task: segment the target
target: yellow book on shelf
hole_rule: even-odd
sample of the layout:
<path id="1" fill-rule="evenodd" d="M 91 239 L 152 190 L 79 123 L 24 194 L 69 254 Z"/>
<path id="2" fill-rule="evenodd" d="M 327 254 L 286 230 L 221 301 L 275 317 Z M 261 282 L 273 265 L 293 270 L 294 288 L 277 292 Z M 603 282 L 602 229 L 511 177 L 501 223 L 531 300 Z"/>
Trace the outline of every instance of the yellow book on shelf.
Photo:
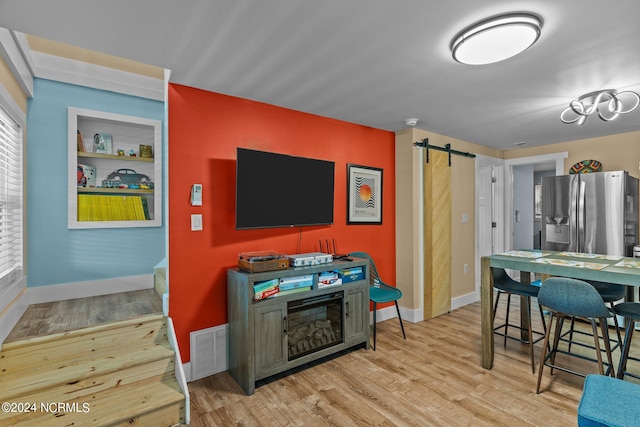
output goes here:
<path id="1" fill-rule="evenodd" d="M 116 221 L 139 220 L 146 220 L 145 208 L 141 196 L 93 195 L 95 194 L 78 194 L 78 200 L 77 211 L 78 221 Z"/>
<path id="2" fill-rule="evenodd" d="M 132 197 L 126 197 L 123 204 L 124 206 L 126 219 L 129 220 L 134 220 L 135 218 L 135 210 L 134 201 Z"/>
<path id="3" fill-rule="evenodd" d="M 78 200 L 77 213 L 78 221 L 91 221 L 91 217 L 90 204 L 91 202 L 90 195 L 78 195 Z"/>
<path id="4" fill-rule="evenodd" d="M 111 196 L 111 206 L 112 210 L 113 220 L 117 220 L 119 221 L 123 220 L 127 220 L 128 218 L 126 210 L 126 197 L 122 196 Z"/>
<path id="5" fill-rule="evenodd" d="M 145 220 L 145 216 L 144 209 L 142 203 L 141 197 L 139 196 L 131 196 L 134 200 L 135 214 L 135 220 Z"/>

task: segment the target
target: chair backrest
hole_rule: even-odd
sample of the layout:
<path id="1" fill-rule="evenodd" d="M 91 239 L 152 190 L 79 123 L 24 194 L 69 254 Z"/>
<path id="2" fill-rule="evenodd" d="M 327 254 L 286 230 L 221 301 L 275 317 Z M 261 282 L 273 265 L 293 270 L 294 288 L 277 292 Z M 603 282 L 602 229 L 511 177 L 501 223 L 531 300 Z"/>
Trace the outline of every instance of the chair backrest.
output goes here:
<path id="1" fill-rule="evenodd" d="M 495 267 L 491 269 L 494 283 L 495 284 L 499 283 L 503 283 L 514 282 L 514 280 L 507 274 L 506 270 L 502 268 L 497 268 Z"/>
<path id="2" fill-rule="evenodd" d="M 375 264 L 371 256 L 364 252 L 352 252 L 348 254 L 351 257 L 360 258 L 368 260 L 369 264 L 369 268 L 370 286 L 376 286 L 382 282 L 377 271 Z"/>
<path id="3" fill-rule="evenodd" d="M 570 278 L 553 277 L 543 281 L 538 296 L 538 303 L 556 312 L 579 317 L 594 318 L 604 318 L 611 317 L 612 314 L 605 304 L 602 298 L 596 289 L 590 284 L 584 281 Z"/>

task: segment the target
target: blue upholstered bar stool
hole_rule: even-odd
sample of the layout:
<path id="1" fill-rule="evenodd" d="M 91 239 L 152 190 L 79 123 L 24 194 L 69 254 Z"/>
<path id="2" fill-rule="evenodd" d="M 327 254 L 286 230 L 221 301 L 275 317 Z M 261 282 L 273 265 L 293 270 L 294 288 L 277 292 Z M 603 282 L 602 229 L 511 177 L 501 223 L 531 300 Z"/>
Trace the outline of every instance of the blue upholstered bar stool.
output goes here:
<path id="1" fill-rule="evenodd" d="M 536 392 L 540 393 L 540 386 L 544 365 L 554 369 L 580 376 L 586 375 L 555 363 L 556 354 L 560 353 L 585 360 L 597 362 L 599 373 L 605 375 L 604 365 L 600 348 L 597 324 L 600 324 L 607 360 L 606 376 L 613 372 L 612 356 L 608 333 L 607 319 L 615 315 L 614 311 L 606 306 L 599 292 L 590 284 L 580 280 L 568 278 L 552 277 L 542 282 L 538 297 L 538 302 L 549 310 L 549 320 L 541 357 Z M 591 324 L 596 356 L 595 360 L 586 356 L 558 349 L 564 318 L 575 318 L 585 319 Z M 547 354 L 547 349 L 552 333 L 554 337 L 551 349 Z M 555 332 L 553 326 L 554 318 L 556 321 Z"/>
<path id="2" fill-rule="evenodd" d="M 624 379 L 625 374 L 640 380 L 640 373 L 632 373 L 627 371 L 627 362 L 629 359 L 640 362 L 640 358 L 628 356 L 634 329 L 635 322 L 640 321 L 640 303 L 634 302 L 624 302 L 614 306 L 614 311 L 619 315 L 625 317 L 626 321 L 626 325 L 624 342 L 622 346 L 620 361 L 618 367 L 617 378 Z"/>
<path id="3" fill-rule="evenodd" d="M 498 268 L 492 268 L 493 282 L 493 286 L 497 293 L 494 308 L 493 318 L 495 319 L 499 301 L 502 294 L 507 294 L 507 302 L 505 323 L 494 327 L 494 334 L 504 337 L 504 347 L 508 338 L 528 345 L 530 354 L 532 373 L 535 373 L 535 366 L 533 345 L 544 338 L 545 333 L 541 332 L 533 331 L 531 319 L 531 297 L 537 297 L 540 288 L 537 286 L 526 284 L 516 281 L 509 276 L 504 269 Z M 528 314 L 528 326 L 516 325 L 509 322 L 511 299 L 512 295 L 520 296 L 525 305 L 525 309 Z M 522 332 L 527 330 L 528 339 L 523 339 L 522 336 L 518 337 L 510 336 L 508 333 L 509 326 Z M 546 330 L 544 317 L 541 306 L 537 305 L 539 310 L 543 326 Z M 540 336 L 534 340 L 533 335 Z M 504 332 L 500 332 L 503 328 Z"/>
<path id="4" fill-rule="evenodd" d="M 614 303 L 624 298 L 626 291 L 626 286 L 596 281 L 585 281 L 591 284 L 599 293 L 605 303 L 609 305 L 610 309 L 614 307 Z M 617 341 L 610 341 L 615 344 L 610 348 L 613 351 L 622 344 L 622 339 L 619 324 L 618 325 L 617 316 L 613 316 L 614 327 L 617 335 Z M 573 337 L 574 332 L 585 334 L 584 332 L 574 331 L 575 319 L 571 319 L 571 329 L 562 336 L 569 335 L 568 344 L 569 342 L 569 351 L 571 350 L 571 346 L 574 342 Z M 583 344 L 579 344 L 586 347 L 590 347 Z"/>

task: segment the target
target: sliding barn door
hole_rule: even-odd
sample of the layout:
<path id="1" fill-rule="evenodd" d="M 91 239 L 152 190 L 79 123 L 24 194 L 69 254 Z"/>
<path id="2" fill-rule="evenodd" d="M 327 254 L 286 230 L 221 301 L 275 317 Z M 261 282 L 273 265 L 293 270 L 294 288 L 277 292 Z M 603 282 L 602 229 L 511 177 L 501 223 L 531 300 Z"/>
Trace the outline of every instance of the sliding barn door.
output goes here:
<path id="1" fill-rule="evenodd" d="M 448 153 L 429 150 L 429 162 L 425 165 L 424 182 L 424 240 L 425 246 L 424 273 L 424 320 L 449 312 L 451 308 L 451 203 L 451 177 Z"/>

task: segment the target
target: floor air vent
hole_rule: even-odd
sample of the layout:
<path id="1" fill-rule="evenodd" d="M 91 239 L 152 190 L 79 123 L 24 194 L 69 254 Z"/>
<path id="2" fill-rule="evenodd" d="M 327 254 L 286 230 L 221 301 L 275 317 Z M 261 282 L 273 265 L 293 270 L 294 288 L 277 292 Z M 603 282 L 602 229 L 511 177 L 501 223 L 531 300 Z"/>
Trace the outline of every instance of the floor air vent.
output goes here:
<path id="1" fill-rule="evenodd" d="M 190 333 L 191 363 L 191 381 L 193 381 L 227 370 L 227 324 L 215 327 L 201 330 Z"/>

